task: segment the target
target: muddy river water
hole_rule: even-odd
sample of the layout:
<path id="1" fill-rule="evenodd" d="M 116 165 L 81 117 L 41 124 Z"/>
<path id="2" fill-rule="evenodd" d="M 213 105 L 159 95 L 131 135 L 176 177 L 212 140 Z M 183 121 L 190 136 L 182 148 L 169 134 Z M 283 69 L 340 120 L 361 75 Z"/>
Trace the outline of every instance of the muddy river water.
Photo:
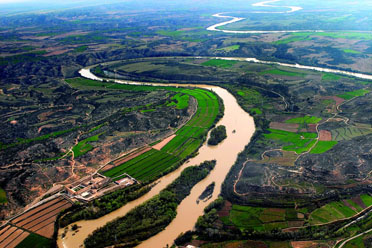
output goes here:
<path id="1" fill-rule="evenodd" d="M 181 233 L 193 229 L 198 217 L 202 215 L 205 207 L 211 202 L 217 198 L 220 193 L 222 183 L 238 155 L 249 142 L 255 130 L 254 122 L 253 118 L 240 107 L 233 95 L 221 87 L 208 85 L 191 85 L 189 86 L 212 90 L 223 100 L 225 110 L 224 115 L 218 123 L 218 125 L 226 125 L 227 137 L 223 142 L 216 146 L 209 146 L 205 143 L 199 150 L 199 154 L 184 164 L 178 169 L 171 173 L 159 179 L 157 184 L 148 193 L 136 200 L 129 203 L 117 210 L 100 218 L 93 220 L 75 222 L 80 227 L 77 233 L 70 231 L 66 235 L 62 240 L 61 236 L 63 229 L 59 229 L 58 243 L 59 247 L 72 248 L 81 246 L 88 235 L 98 228 L 104 225 L 115 218 L 123 216 L 129 211 L 157 194 L 180 175 L 183 169 L 192 165 L 197 165 L 206 160 L 216 160 L 216 166 L 212 172 L 202 181 L 193 188 L 189 196 L 184 199 L 178 207 L 176 217 L 165 230 L 153 237 L 143 242 L 139 247 L 163 247 L 167 244 L 171 245 L 176 237 Z M 197 204 L 197 199 L 208 185 L 215 181 L 215 188 L 212 198 L 205 202 L 202 201 Z M 83 69 L 79 72 L 82 76 L 93 79 L 100 80 L 87 69 Z M 171 86 L 181 86 L 185 87 L 187 85 L 168 84 Z M 119 83 L 130 83 L 137 84 L 134 82 L 124 82 L 116 80 Z M 156 86 L 157 84 L 151 84 Z"/>

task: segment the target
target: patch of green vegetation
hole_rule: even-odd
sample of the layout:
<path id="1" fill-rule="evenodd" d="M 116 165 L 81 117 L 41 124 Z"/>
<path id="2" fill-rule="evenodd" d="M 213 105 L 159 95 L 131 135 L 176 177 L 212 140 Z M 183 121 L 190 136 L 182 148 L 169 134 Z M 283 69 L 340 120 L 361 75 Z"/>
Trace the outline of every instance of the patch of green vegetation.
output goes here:
<path id="1" fill-rule="evenodd" d="M 164 36 L 177 37 L 182 35 L 186 32 L 182 31 L 169 31 L 162 30 L 155 32 L 157 33 Z"/>
<path id="2" fill-rule="evenodd" d="M 274 129 L 267 129 L 271 132 L 268 134 L 264 134 L 265 138 L 276 140 L 278 140 L 284 143 L 285 144 L 291 144 L 286 146 L 285 147 L 284 145 L 283 150 L 290 151 L 294 151 L 299 154 L 307 151 L 315 144 L 317 135 L 314 133 L 310 133 L 302 132 L 296 133 L 285 131 Z"/>
<path id="3" fill-rule="evenodd" d="M 346 100 L 349 100 L 355 97 L 363 96 L 371 91 L 363 89 L 361 89 L 359 90 L 351 91 L 352 92 L 347 92 L 343 94 L 337 95 L 337 96 Z"/>
<path id="4" fill-rule="evenodd" d="M 361 54 L 361 52 L 359 51 L 354 50 L 350 49 L 343 49 L 342 51 L 346 53 L 357 54 Z"/>
<path id="5" fill-rule="evenodd" d="M 372 198 L 371 196 L 367 194 L 364 194 L 359 197 L 361 198 L 363 202 L 367 207 L 372 205 Z"/>
<path id="6" fill-rule="evenodd" d="M 236 227 L 244 229 L 253 229 L 257 231 L 264 231 L 264 227 L 262 226 L 262 222 L 259 218 L 264 209 L 259 207 L 242 206 L 234 204 L 230 212 L 229 219 Z"/>
<path id="7" fill-rule="evenodd" d="M 341 76 L 336 74 L 330 73 L 323 73 L 322 76 L 322 80 L 325 81 L 336 81 L 342 78 L 341 77 Z"/>
<path id="8" fill-rule="evenodd" d="M 358 237 L 348 242 L 343 246 L 346 248 L 365 248 L 363 237 L 364 236 L 359 236 L 361 237 Z"/>
<path id="9" fill-rule="evenodd" d="M 372 129 L 368 128 L 361 128 L 350 126 L 346 126 L 348 127 L 343 127 L 331 130 L 332 138 L 332 140 L 339 141 L 346 140 L 350 140 L 354 138 L 372 133 Z"/>
<path id="10" fill-rule="evenodd" d="M 74 51 L 74 52 L 78 53 L 86 51 L 88 48 L 88 46 L 84 45 L 85 46 L 80 46 L 75 48 Z"/>
<path id="11" fill-rule="evenodd" d="M 89 133 L 93 132 L 108 124 L 108 122 L 104 122 L 106 123 L 103 123 L 95 127 L 94 127 L 87 132 Z"/>
<path id="12" fill-rule="evenodd" d="M 218 51 L 222 51 L 229 52 L 234 51 L 240 49 L 240 45 L 234 45 L 230 46 L 217 49 L 215 50 Z"/>
<path id="13" fill-rule="evenodd" d="M 310 152 L 312 154 L 320 154 L 325 152 L 333 148 L 338 142 L 336 141 L 318 141 L 316 145 Z"/>
<path id="14" fill-rule="evenodd" d="M 271 69 L 264 71 L 258 73 L 261 75 L 267 74 L 276 75 L 286 76 L 299 77 L 303 77 L 307 74 L 296 72 L 291 71 L 287 71 L 276 69 Z"/>
<path id="15" fill-rule="evenodd" d="M 157 110 L 155 109 L 143 109 L 145 110 L 140 110 L 140 112 L 145 113 L 149 112 L 153 112 Z"/>
<path id="16" fill-rule="evenodd" d="M 0 65 L 17 64 L 21 62 L 29 61 L 30 62 L 34 62 L 39 61 L 44 59 L 45 58 L 41 56 L 47 53 L 46 51 L 36 51 L 34 52 L 26 53 L 17 55 L 4 57 L 0 57 Z"/>
<path id="17" fill-rule="evenodd" d="M 276 41 L 272 42 L 273 44 L 277 45 L 286 44 L 299 41 L 304 41 L 311 40 L 313 39 L 309 36 L 293 36 L 295 37 L 290 37 Z"/>
<path id="18" fill-rule="evenodd" d="M 309 219 L 310 224 L 318 224 L 325 223 L 338 220 L 341 219 L 350 217 L 356 214 L 357 212 L 349 207 L 342 201 L 336 201 L 327 204 L 311 212 Z"/>
<path id="19" fill-rule="evenodd" d="M 262 113 L 262 111 L 258 108 L 252 108 L 251 107 L 250 112 L 255 114 L 256 115 L 261 115 Z"/>
<path id="20" fill-rule="evenodd" d="M 299 117 L 286 120 L 285 123 L 291 123 L 304 124 L 302 123 L 311 124 L 315 124 L 322 120 L 322 118 L 320 118 L 313 116 L 305 116 L 303 117 Z"/>
<path id="21" fill-rule="evenodd" d="M 372 40 L 372 34 L 368 33 L 356 32 L 301 32 L 297 33 L 293 33 L 292 36 L 306 36 L 304 37 L 311 36 L 319 36 L 335 38 L 340 38 L 356 40 Z"/>
<path id="22" fill-rule="evenodd" d="M 188 107 L 189 103 L 189 95 L 185 94 L 178 93 L 170 99 L 177 101 L 175 102 L 173 101 L 166 106 L 173 106 L 175 105 L 177 109 L 183 109 Z"/>
<path id="23" fill-rule="evenodd" d="M 31 234 L 19 244 L 15 247 L 18 248 L 49 248 L 52 246 L 52 242 L 51 240 L 41 236 L 34 233 L 29 233 Z"/>
<path id="24" fill-rule="evenodd" d="M 102 42 L 106 40 L 108 38 L 96 32 L 94 32 L 89 34 L 75 35 L 71 35 L 61 39 L 60 42 L 66 44 L 79 44 L 97 42 Z"/>
<path id="25" fill-rule="evenodd" d="M 99 140 L 99 136 L 103 134 L 104 133 L 100 133 L 100 134 L 95 135 L 81 141 L 76 145 L 72 148 L 72 150 L 74 153 L 74 157 L 78 157 L 83 155 L 92 150 L 93 150 L 94 147 L 90 144 L 87 142 L 92 142 L 97 141 Z"/>
<path id="26" fill-rule="evenodd" d="M 201 65 L 206 66 L 210 66 L 224 68 L 229 68 L 236 64 L 238 62 L 236 61 L 228 60 L 216 59 L 212 59 L 202 63 Z"/>
<path id="27" fill-rule="evenodd" d="M 53 132 L 49 134 L 43 135 L 38 137 L 27 139 L 25 139 L 17 138 L 17 142 L 10 144 L 2 144 L 0 141 L 0 150 L 6 149 L 12 147 L 23 144 L 31 143 L 31 142 L 44 140 L 50 138 L 56 137 L 64 134 L 70 132 L 74 131 L 82 127 L 80 127 L 80 126 L 69 129 L 60 131 Z"/>
<path id="28" fill-rule="evenodd" d="M 8 202 L 5 190 L 1 188 L 0 189 L 0 205 L 3 204 L 7 203 Z"/>

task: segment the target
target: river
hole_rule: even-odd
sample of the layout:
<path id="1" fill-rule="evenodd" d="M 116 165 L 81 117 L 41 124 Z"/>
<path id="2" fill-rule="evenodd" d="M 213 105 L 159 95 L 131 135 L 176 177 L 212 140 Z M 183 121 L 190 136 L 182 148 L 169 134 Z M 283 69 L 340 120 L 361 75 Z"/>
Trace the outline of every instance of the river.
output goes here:
<path id="1" fill-rule="evenodd" d="M 231 20 L 215 24 L 207 28 L 207 30 L 211 31 L 215 31 L 227 33 L 242 34 L 252 34 L 275 33 L 286 33 L 307 32 L 325 32 L 322 30 L 267 30 L 243 30 L 245 31 L 238 30 L 234 30 L 218 29 L 218 27 L 221 27 L 226 25 L 244 20 L 245 18 L 231 16 L 223 15 L 223 13 L 218 13 L 213 15 L 214 17 L 223 18 L 231 18 Z M 280 1 L 281 0 L 268 0 L 270 1 L 265 1 L 252 4 L 252 6 L 258 7 L 283 8 L 288 8 L 291 10 L 285 11 L 275 12 L 255 11 L 250 13 L 262 13 L 277 14 L 281 14 L 290 13 L 298 11 L 302 9 L 302 7 L 294 6 L 280 6 L 270 5 L 270 3 L 272 3 Z"/>
<path id="2" fill-rule="evenodd" d="M 192 190 L 190 195 L 182 201 L 177 210 L 178 213 L 176 217 L 165 230 L 151 238 L 143 242 L 139 247 L 161 247 L 172 243 L 175 238 L 182 232 L 192 229 L 198 217 L 203 214 L 203 209 L 219 195 L 222 182 L 236 159 L 239 152 L 243 150 L 244 146 L 248 144 L 255 129 L 253 118 L 246 113 L 237 103 L 236 99 L 226 90 L 218 86 L 204 85 L 167 84 L 170 86 L 183 87 L 187 86 L 196 87 L 212 90 L 224 101 L 225 111 L 223 118 L 219 121 L 218 125 L 225 125 L 227 130 L 228 136 L 223 142 L 215 147 L 212 147 L 205 144 L 200 148 L 198 155 L 187 162 L 175 171 L 159 179 L 157 184 L 150 192 L 136 200 L 109 214 L 95 220 L 83 221 L 76 222 L 81 227 L 77 233 L 69 231 L 64 239 L 61 239 L 60 234 L 64 231 L 59 229 L 59 234 L 58 243 L 59 247 L 72 248 L 82 245 L 86 237 L 96 229 L 104 225 L 108 222 L 118 217 L 123 216 L 129 211 L 136 206 L 156 195 L 169 184 L 180 175 L 183 169 L 189 166 L 198 164 L 206 160 L 216 159 L 217 163 L 215 168 L 208 177 L 195 186 Z M 218 59 L 242 61 L 267 64 L 275 64 L 289 67 L 342 74 L 359 78 L 372 80 L 372 75 L 325 68 L 259 60 L 255 58 L 215 57 Z M 196 200 L 205 188 L 213 181 L 217 184 L 212 198 L 209 201 L 196 203 Z M 81 69 L 80 74 L 84 77 L 96 80 L 102 80 L 91 73 L 89 69 Z M 117 83 L 146 84 L 142 82 L 132 82 L 116 80 Z M 147 83 L 155 86 L 159 86 L 163 84 Z"/>
<path id="3" fill-rule="evenodd" d="M 168 244 L 172 244 L 174 239 L 181 233 L 192 229 L 198 218 L 202 214 L 205 207 L 211 202 L 217 198 L 220 193 L 222 183 L 238 155 L 249 142 L 255 130 L 254 122 L 253 118 L 240 107 L 233 95 L 221 87 L 208 85 L 190 85 L 168 84 L 170 86 L 182 87 L 189 86 L 212 90 L 223 100 L 225 109 L 224 115 L 217 125 L 226 125 L 227 137 L 223 142 L 216 146 L 208 146 L 205 142 L 201 147 L 197 156 L 191 159 L 175 171 L 159 179 L 151 191 L 138 199 L 129 203 L 117 210 L 98 219 L 85 221 L 81 221 L 74 223 L 81 227 L 77 233 L 68 230 L 66 237 L 62 239 L 61 236 L 63 229 L 59 229 L 58 246 L 72 248 L 81 246 L 88 235 L 98 228 L 104 225 L 108 222 L 118 217 L 123 216 L 129 211 L 135 207 L 156 195 L 179 176 L 183 169 L 189 166 L 200 164 L 202 161 L 215 159 L 217 163 L 213 171 L 202 181 L 193 188 L 189 196 L 182 201 L 177 210 L 178 213 L 176 217 L 165 230 L 141 244 L 140 247 L 162 247 Z M 205 202 L 195 203 L 200 195 L 211 182 L 215 182 L 216 186 L 212 198 Z M 94 75 L 87 69 L 81 69 L 80 74 L 84 77 L 97 80 L 102 80 Z M 126 82 L 119 80 L 115 80 L 119 83 L 145 84 L 141 82 Z M 150 84 L 157 86 L 161 84 Z M 68 229 L 71 230 L 71 225 Z"/>

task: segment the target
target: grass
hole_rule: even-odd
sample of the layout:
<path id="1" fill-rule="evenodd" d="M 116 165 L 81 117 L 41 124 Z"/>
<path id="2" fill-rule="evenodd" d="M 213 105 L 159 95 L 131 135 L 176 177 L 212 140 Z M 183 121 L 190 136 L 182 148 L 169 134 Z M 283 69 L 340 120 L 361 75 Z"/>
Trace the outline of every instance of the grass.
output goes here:
<path id="1" fill-rule="evenodd" d="M 322 76 L 322 80 L 325 81 L 336 81 L 342 78 L 342 76 L 336 74 L 330 73 L 323 73 Z"/>
<path id="2" fill-rule="evenodd" d="M 206 66 L 210 66 L 224 68 L 229 68 L 236 64 L 238 62 L 236 61 L 226 60 L 216 59 L 212 59 L 202 63 L 201 65 Z"/>
<path id="3" fill-rule="evenodd" d="M 345 53 L 356 54 L 361 54 L 361 52 L 359 51 L 354 50 L 350 49 L 345 49 L 341 50 Z"/>
<path id="4" fill-rule="evenodd" d="M 81 141 L 76 145 L 74 146 L 72 150 L 74 153 L 74 157 L 78 157 L 83 155 L 92 150 L 93 150 L 94 147 L 90 144 L 88 143 L 91 142 L 97 141 L 99 140 L 99 136 L 103 134 L 104 133 L 100 133 L 100 134 L 95 135 Z"/>
<path id="5" fill-rule="evenodd" d="M 338 142 L 336 141 L 318 141 L 316 145 L 310 152 L 312 154 L 320 154 L 325 152 L 333 148 Z"/>
<path id="6" fill-rule="evenodd" d="M 370 92 L 369 90 L 361 89 L 360 90 L 350 91 L 352 92 L 347 92 L 343 94 L 337 95 L 337 96 L 346 100 L 349 100 L 355 97 L 363 96 Z"/>
<path id="7" fill-rule="evenodd" d="M 313 116 L 306 116 L 302 117 L 299 117 L 286 120 L 285 123 L 290 123 L 305 124 L 303 123 L 310 124 L 315 124 L 322 120 L 323 119 Z"/>
<path id="8" fill-rule="evenodd" d="M 293 36 L 295 37 L 291 37 L 276 41 L 272 42 L 273 44 L 277 45 L 286 44 L 299 41 L 303 41 L 312 40 L 312 38 L 308 36 Z"/>
<path id="9" fill-rule="evenodd" d="M 123 177 L 119 177 L 124 173 L 126 173 L 138 180 L 143 181 L 150 180 L 158 175 L 179 161 L 179 158 L 176 157 L 162 151 L 153 149 L 149 151 L 112 169 L 103 173 L 104 175 L 118 180 Z"/>
<path id="10" fill-rule="evenodd" d="M 363 210 L 362 206 L 360 206 L 356 203 L 350 199 L 345 200 L 358 211 L 356 211 L 349 207 L 342 201 L 337 201 L 331 202 L 315 210 L 310 214 L 309 221 L 310 224 L 319 224 L 334 221 L 345 218 L 348 218 L 354 215 Z M 372 205 L 372 197 L 366 194 L 362 195 L 359 195 L 366 207 L 367 207 Z"/>
<path id="11" fill-rule="evenodd" d="M 363 236 L 359 236 L 361 237 L 358 237 L 346 243 L 344 247 L 347 248 L 363 248 L 365 247 L 364 243 Z"/>
<path id="12" fill-rule="evenodd" d="M 287 220 L 297 220 L 297 211 L 294 209 L 279 209 L 256 207 L 238 205 L 234 204 L 230 212 L 229 216 L 220 218 L 227 225 L 233 225 L 243 230 L 248 229 L 258 231 L 271 231 L 275 229 L 282 229 L 288 227 Z"/>
<path id="13" fill-rule="evenodd" d="M 175 105 L 177 109 L 183 109 L 188 107 L 189 103 L 189 95 L 185 94 L 178 93 L 170 99 L 177 101 L 176 102 L 172 102 L 167 105 L 168 106 L 173 106 Z"/>
<path id="14" fill-rule="evenodd" d="M 256 207 L 244 206 L 237 205 L 233 204 L 231 212 L 230 210 L 229 220 L 236 226 L 243 229 L 253 229 L 259 231 L 264 231 L 264 229 L 262 225 L 263 223 L 259 218 L 260 214 L 263 212 L 263 208 Z"/>
<path id="15" fill-rule="evenodd" d="M 303 77 L 307 74 L 296 72 L 291 71 L 287 71 L 276 69 L 271 69 L 264 71 L 258 73 L 261 75 L 267 74 L 276 75 L 284 76 L 299 77 Z"/>
<path id="16" fill-rule="evenodd" d="M 217 49 L 215 50 L 217 51 L 221 51 L 230 52 L 240 49 L 240 45 L 233 45 L 231 46 L 225 47 Z"/>
<path id="17" fill-rule="evenodd" d="M 262 111 L 258 108 L 253 108 L 249 110 L 251 111 L 249 112 L 251 112 L 257 115 L 261 115 L 262 113 Z"/>
<path id="18" fill-rule="evenodd" d="M 18 248 L 48 248 L 52 246 L 52 242 L 51 240 L 41 236 L 34 233 L 31 233 L 30 235 L 19 244 L 15 247 Z"/>
<path id="19" fill-rule="evenodd" d="M 343 127 L 331 130 L 332 138 L 332 140 L 336 141 L 349 140 L 353 139 L 353 138 L 365 135 L 372 133 L 372 129 L 365 128 L 361 128 L 350 126 L 346 127 Z"/>
<path id="20" fill-rule="evenodd" d="M 8 202 L 5 190 L 1 188 L 0 189 L 0 204 L 4 204 Z"/>
<path id="21" fill-rule="evenodd" d="M 27 139 L 17 138 L 17 142 L 9 144 L 2 144 L 0 141 L 0 150 L 6 149 L 12 147 L 23 144 L 31 143 L 32 142 L 45 140 L 51 138 L 57 137 L 62 135 L 76 130 L 80 128 L 80 126 L 69 129 L 53 132 L 48 134 L 33 138 Z"/>
<path id="22" fill-rule="evenodd" d="M 363 202 L 367 207 L 372 205 L 372 198 L 371 196 L 367 194 L 364 194 L 359 197 L 361 198 Z"/>
<path id="23" fill-rule="evenodd" d="M 78 46 L 80 47 L 76 47 L 74 50 L 74 52 L 78 53 L 86 51 L 88 48 L 88 46 Z"/>
<path id="24" fill-rule="evenodd" d="M 267 129 L 271 132 L 268 134 L 264 134 L 265 138 L 276 140 L 278 140 L 285 144 L 290 144 L 283 147 L 283 150 L 289 151 L 293 151 L 299 154 L 307 151 L 314 145 L 316 141 L 315 138 L 318 136 L 314 133 L 309 133 L 303 132 L 295 133 L 281 130 L 273 129 Z"/>

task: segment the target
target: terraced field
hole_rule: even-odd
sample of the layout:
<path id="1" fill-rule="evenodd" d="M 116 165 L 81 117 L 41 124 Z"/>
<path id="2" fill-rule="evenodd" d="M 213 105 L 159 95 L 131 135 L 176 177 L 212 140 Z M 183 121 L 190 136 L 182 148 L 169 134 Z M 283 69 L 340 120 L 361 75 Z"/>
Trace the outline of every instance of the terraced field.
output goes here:
<path id="1" fill-rule="evenodd" d="M 370 195 L 364 194 L 351 199 L 342 200 L 342 201 L 333 202 L 329 203 L 314 211 L 310 214 L 309 221 L 312 224 L 320 224 L 338 220 L 344 218 L 348 218 L 360 212 L 367 207 L 372 206 L 372 198 Z"/>
<path id="2" fill-rule="evenodd" d="M 157 177 L 162 173 L 175 166 L 196 151 L 200 146 L 204 139 L 204 138 L 208 131 L 214 123 L 219 112 L 219 103 L 216 95 L 208 91 L 200 89 L 191 89 L 169 88 L 168 86 L 167 90 L 180 91 L 185 97 L 178 101 L 177 107 L 180 108 L 186 105 L 185 101 L 190 96 L 194 97 L 197 101 L 198 105 L 197 111 L 190 121 L 176 132 L 176 136 L 165 145 L 160 151 L 152 149 L 111 169 L 102 173 L 105 175 L 114 179 L 112 180 L 118 180 L 125 177 L 128 174 L 140 181 L 149 181 Z"/>
<path id="3" fill-rule="evenodd" d="M 350 140 L 355 137 L 366 135 L 372 133 L 372 129 L 365 128 L 361 128 L 350 126 L 348 127 L 344 127 L 331 130 L 332 136 L 332 140 L 339 141 L 346 140 Z"/>

